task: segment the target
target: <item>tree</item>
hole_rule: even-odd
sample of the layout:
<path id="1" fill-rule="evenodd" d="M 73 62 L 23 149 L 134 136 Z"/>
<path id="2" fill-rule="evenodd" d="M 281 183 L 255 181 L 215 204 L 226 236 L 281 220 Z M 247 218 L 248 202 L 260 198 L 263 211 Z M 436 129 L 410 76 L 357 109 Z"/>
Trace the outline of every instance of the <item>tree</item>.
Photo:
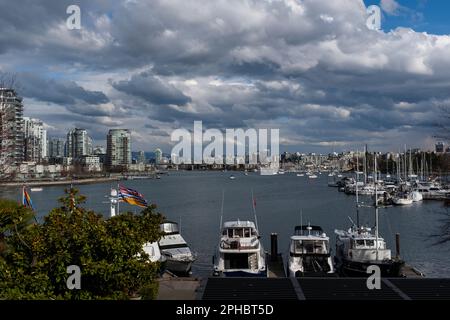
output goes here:
<path id="1" fill-rule="evenodd" d="M 163 219 L 162 215 L 155 212 L 155 206 L 146 208 L 139 214 L 126 213 L 106 220 L 100 215 L 81 206 L 85 199 L 75 189 L 66 190 L 66 195 L 60 199 L 61 207 L 53 209 L 44 219 L 42 224 L 31 223 L 32 215 L 28 209 L 9 201 L 0 201 L 0 208 L 5 207 L 1 212 L 0 229 L 4 250 L 0 252 L 0 298 L 15 299 L 124 299 L 139 295 L 145 298 L 154 298 L 157 292 L 156 279 L 159 267 L 158 263 L 151 263 L 142 249 L 144 243 L 158 241 L 161 235 L 159 226 Z M 67 267 L 71 265 L 78 265 L 81 270 L 81 290 L 69 290 L 66 283 L 68 276 Z"/>

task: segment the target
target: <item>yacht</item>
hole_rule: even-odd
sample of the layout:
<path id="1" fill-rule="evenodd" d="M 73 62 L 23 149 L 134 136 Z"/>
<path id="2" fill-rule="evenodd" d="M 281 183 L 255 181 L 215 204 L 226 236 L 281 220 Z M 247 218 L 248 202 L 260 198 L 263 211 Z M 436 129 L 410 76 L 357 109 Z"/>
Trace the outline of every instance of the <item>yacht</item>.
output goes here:
<path id="1" fill-rule="evenodd" d="M 260 238 L 257 228 L 254 222 L 237 220 L 237 221 L 224 222 L 221 232 L 220 240 L 214 262 L 214 276 L 241 277 L 267 277 L 266 255 L 263 247 Z"/>
<path id="2" fill-rule="evenodd" d="M 196 260 L 196 256 L 191 250 L 179 231 L 179 227 L 176 222 L 168 221 L 164 221 L 160 226 L 163 235 L 159 241 L 159 247 L 161 251 L 161 254 L 165 256 L 167 260 L 166 266 L 167 270 L 176 274 L 186 274 L 190 273 L 193 262 Z"/>
<path id="3" fill-rule="evenodd" d="M 325 234 L 320 226 L 300 225 L 302 226 L 296 226 L 294 234 L 290 239 L 289 252 L 289 258 L 287 268 L 288 269 L 287 273 L 290 277 L 311 276 L 325 276 L 329 274 L 334 274 L 334 269 L 330 253 L 329 242 L 329 237 Z"/>
<path id="4" fill-rule="evenodd" d="M 378 266 L 381 271 L 381 275 L 385 277 L 399 277 L 404 263 L 401 259 L 392 258 L 391 254 L 391 250 L 386 247 L 386 243 L 384 239 L 372 233 L 371 228 L 354 226 L 347 231 L 335 230 L 337 236 L 336 241 L 336 254 L 335 259 L 336 267 L 342 275 L 349 276 L 358 276 L 367 277 L 367 267 L 374 265 Z"/>

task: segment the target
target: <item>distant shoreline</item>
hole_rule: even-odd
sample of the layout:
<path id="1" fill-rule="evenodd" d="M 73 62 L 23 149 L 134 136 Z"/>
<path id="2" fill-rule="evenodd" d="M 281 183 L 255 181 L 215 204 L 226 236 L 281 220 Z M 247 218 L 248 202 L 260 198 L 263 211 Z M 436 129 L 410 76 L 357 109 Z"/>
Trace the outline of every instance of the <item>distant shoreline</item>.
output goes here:
<path id="1" fill-rule="evenodd" d="M 26 185 L 29 186 L 53 186 L 73 184 L 73 185 L 90 184 L 100 183 L 105 182 L 118 181 L 124 179 L 120 177 L 101 177 L 99 178 L 73 179 L 62 180 L 54 181 L 40 181 L 18 182 L 2 182 L 1 185 L 3 187 L 14 187 Z"/>

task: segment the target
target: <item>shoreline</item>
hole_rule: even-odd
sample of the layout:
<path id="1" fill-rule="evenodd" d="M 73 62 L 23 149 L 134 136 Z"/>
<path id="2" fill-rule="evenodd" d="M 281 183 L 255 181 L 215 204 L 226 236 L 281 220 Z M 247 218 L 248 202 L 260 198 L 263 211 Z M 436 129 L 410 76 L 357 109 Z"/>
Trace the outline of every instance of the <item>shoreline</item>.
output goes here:
<path id="1" fill-rule="evenodd" d="M 104 182 L 119 181 L 123 179 L 122 177 L 102 177 L 100 178 L 96 178 L 76 179 L 72 179 L 53 181 L 41 181 L 19 182 L 6 182 L 1 184 L 2 187 L 16 187 L 25 185 L 28 186 L 49 186 L 66 185 L 71 184 L 75 185 L 90 184 L 100 183 Z"/>

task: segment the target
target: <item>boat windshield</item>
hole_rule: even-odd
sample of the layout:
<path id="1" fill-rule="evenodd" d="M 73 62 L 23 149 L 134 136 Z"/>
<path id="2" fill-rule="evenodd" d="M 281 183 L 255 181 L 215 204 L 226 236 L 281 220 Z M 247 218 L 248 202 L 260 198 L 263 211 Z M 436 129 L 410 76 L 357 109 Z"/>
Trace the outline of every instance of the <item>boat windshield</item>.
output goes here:
<path id="1" fill-rule="evenodd" d="M 254 236 L 258 235 L 257 234 L 255 230 L 251 228 L 226 228 L 228 229 L 224 229 L 222 234 L 223 236 L 227 236 L 229 238 L 248 238 Z"/>
<path id="2" fill-rule="evenodd" d="M 326 254 L 327 252 L 327 241 L 323 240 L 296 240 L 292 242 L 291 247 L 291 252 L 295 253 L 296 254 Z"/>
<path id="3" fill-rule="evenodd" d="M 375 240 L 371 239 L 365 239 L 367 240 L 361 239 L 359 239 L 355 241 L 355 247 L 358 248 L 375 248 Z"/>

